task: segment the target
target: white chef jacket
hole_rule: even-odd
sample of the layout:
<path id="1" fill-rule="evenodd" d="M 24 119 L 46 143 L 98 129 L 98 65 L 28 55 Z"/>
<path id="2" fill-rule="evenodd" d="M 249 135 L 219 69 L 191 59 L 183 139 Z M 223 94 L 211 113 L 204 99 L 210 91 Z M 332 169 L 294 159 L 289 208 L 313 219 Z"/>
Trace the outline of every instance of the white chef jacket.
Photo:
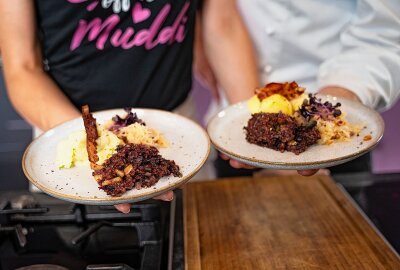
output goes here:
<path id="1" fill-rule="evenodd" d="M 262 83 L 272 82 L 297 81 L 301 86 L 305 86 L 309 92 L 315 92 L 325 86 L 340 86 L 351 90 L 356 93 L 364 104 L 378 109 L 387 108 L 394 103 L 400 95 L 400 0 L 238 0 L 238 5 L 255 45 L 258 58 L 258 66 Z"/>

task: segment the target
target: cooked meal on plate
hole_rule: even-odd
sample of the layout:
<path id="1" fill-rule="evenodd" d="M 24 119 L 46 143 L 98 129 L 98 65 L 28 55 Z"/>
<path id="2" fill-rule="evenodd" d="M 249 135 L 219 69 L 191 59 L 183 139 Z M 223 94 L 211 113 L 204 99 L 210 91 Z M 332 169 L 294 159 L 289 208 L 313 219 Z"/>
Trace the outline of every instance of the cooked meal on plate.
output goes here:
<path id="1" fill-rule="evenodd" d="M 334 104 L 327 101 L 324 102 L 316 96 L 312 94 L 306 94 L 305 88 L 301 87 L 295 82 L 287 83 L 272 83 L 268 84 L 263 88 L 257 89 L 254 96 L 247 103 L 252 116 L 244 128 L 246 133 L 246 140 L 250 143 L 280 151 L 289 151 L 298 155 L 303 152 L 309 147 L 315 144 L 329 145 L 337 141 L 348 141 L 354 136 L 359 136 L 362 126 L 349 123 L 346 119 L 346 115 L 341 109 L 341 103 Z"/>
<path id="2" fill-rule="evenodd" d="M 68 138 L 58 144 L 57 157 L 56 161 L 60 169 L 66 169 L 78 165 L 89 162 L 93 171 L 93 175 L 98 184 L 100 189 L 104 190 L 108 195 L 115 196 L 120 196 L 128 190 L 135 188 L 138 189 L 147 188 L 156 184 L 160 178 L 171 175 L 177 177 L 181 177 L 181 173 L 179 167 L 174 161 L 165 159 L 160 154 L 158 148 L 163 147 L 168 147 L 168 143 L 162 135 L 157 130 L 147 127 L 143 120 L 139 119 L 135 113 L 131 112 L 131 109 L 126 109 L 127 115 L 123 117 L 117 115 L 108 122 L 103 124 L 97 124 L 96 120 L 90 112 L 88 106 L 82 106 L 82 113 L 85 129 L 84 131 L 80 131 L 70 134 Z"/>

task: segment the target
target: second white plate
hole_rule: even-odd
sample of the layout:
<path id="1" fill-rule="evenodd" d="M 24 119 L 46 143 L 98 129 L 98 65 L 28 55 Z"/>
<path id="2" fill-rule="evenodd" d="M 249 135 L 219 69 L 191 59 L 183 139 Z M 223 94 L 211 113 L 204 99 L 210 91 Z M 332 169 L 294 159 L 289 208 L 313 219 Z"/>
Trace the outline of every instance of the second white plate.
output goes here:
<path id="1" fill-rule="evenodd" d="M 342 109 L 347 115 L 347 120 L 351 123 L 365 125 L 366 127 L 359 135 L 354 137 L 348 142 L 339 142 L 329 145 L 316 145 L 312 146 L 299 155 L 289 152 L 282 153 L 278 151 L 249 143 L 246 141 L 244 128 L 251 117 L 251 114 L 245 101 L 231 106 L 220 112 L 212 118 L 208 125 L 207 130 L 213 144 L 218 150 L 230 157 L 238 160 L 246 164 L 262 168 L 297 170 L 325 168 L 347 162 L 360 156 L 373 149 L 383 136 L 384 126 L 383 120 L 377 112 L 359 103 L 347 100 L 329 96 L 320 96 L 323 100 L 327 100 L 335 103 L 339 101 L 342 105 Z M 363 141 L 363 137 L 369 134 L 373 137 L 368 141 Z"/>

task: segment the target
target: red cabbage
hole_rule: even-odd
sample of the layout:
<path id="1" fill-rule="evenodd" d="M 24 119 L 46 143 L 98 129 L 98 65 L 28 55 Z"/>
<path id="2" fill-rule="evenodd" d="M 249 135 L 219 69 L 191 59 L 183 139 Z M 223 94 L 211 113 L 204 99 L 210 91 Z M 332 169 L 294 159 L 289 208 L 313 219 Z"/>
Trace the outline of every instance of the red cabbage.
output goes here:
<path id="1" fill-rule="evenodd" d="M 302 105 L 299 110 L 301 115 L 307 120 L 311 119 L 315 116 L 319 117 L 324 120 L 334 120 L 334 119 L 342 114 L 341 110 L 337 109 L 341 106 L 341 103 L 337 103 L 334 105 L 331 103 L 327 101 L 323 103 L 322 103 L 321 99 L 312 94 L 309 94 L 309 100 L 305 99 Z"/>
<path id="2" fill-rule="evenodd" d="M 132 112 L 132 108 L 131 108 L 128 107 L 123 109 L 127 112 L 127 115 L 123 118 L 118 115 L 117 115 L 112 118 L 113 124 L 109 129 L 111 131 L 117 131 L 122 128 L 130 125 L 136 123 L 138 123 L 145 126 L 146 125 L 145 122 L 137 117 L 137 114 Z"/>

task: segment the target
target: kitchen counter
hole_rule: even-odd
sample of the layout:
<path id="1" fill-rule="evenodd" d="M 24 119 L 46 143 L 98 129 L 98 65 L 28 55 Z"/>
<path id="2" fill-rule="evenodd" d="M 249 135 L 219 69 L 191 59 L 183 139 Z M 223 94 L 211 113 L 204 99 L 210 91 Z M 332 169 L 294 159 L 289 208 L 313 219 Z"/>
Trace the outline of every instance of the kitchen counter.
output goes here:
<path id="1" fill-rule="evenodd" d="M 315 176 L 307 178 L 299 176 L 282 177 L 226 179 L 218 181 L 189 183 L 184 191 L 185 259 L 186 269 L 335 269 L 400 269 L 400 258 L 394 250 L 358 209 L 348 195 L 327 176 Z"/>

